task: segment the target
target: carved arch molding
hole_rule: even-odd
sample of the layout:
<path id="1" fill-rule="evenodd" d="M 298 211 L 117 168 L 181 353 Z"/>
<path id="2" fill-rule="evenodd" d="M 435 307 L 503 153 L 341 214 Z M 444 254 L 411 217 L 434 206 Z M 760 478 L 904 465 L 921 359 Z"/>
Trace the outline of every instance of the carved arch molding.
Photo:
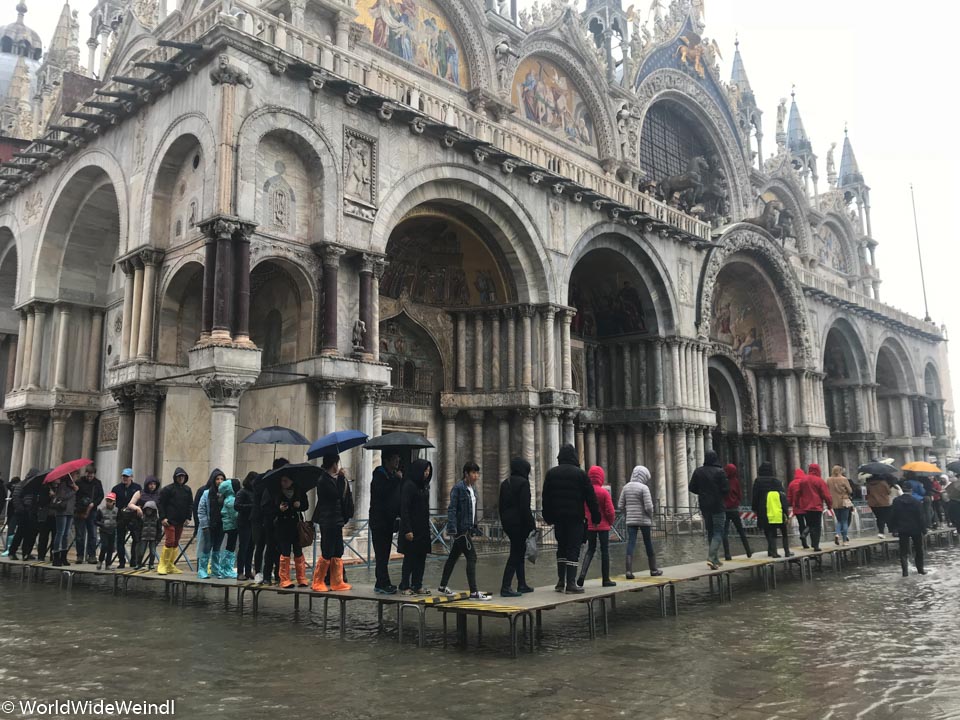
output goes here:
<path id="1" fill-rule="evenodd" d="M 758 258 L 775 286 L 781 289 L 781 299 L 786 309 L 786 320 L 793 349 L 794 365 L 814 370 L 816 365 L 808 313 L 801 285 L 783 254 L 768 237 L 741 226 L 735 226 L 720 239 L 718 246 L 712 249 L 702 271 L 697 312 L 697 330 L 701 338 L 708 339 L 713 300 L 718 275 L 731 257 L 739 253 L 745 253 Z"/>

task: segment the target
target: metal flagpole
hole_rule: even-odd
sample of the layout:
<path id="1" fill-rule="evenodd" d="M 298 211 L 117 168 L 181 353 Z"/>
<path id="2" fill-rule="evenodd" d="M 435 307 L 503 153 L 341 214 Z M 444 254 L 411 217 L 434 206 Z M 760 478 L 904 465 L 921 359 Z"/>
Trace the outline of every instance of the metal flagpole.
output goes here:
<path id="1" fill-rule="evenodd" d="M 925 315 L 924 319 L 927 323 L 932 321 L 929 313 L 923 265 L 922 255 L 917 218 L 915 198 L 913 186 L 911 182 L 910 187 L 914 221 L 921 278 L 921 283 L 925 309 Z"/>

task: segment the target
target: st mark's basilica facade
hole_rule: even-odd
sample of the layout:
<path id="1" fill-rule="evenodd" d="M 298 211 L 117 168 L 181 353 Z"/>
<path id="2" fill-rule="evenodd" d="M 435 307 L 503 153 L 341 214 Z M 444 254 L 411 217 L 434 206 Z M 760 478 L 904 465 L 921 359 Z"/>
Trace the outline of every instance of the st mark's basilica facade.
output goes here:
<path id="1" fill-rule="evenodd" d="M 668 510 L 688 506 L 687 479 L 710 446 L 752 478 L 765 459 L 784 475 L 809 462 L 852 468 L 871 457 L 944 460 L 954 443 L 945 329 L 883 305 L 867 185 L 847 136 L 820 161 L 809 141 L 795 100 L 754 97 L 738 46 L 729 78 L 719 76 L 718 47 L 704 26 L 702 1 L 674 0 L 629 16 L 618 0 L 588 0 L 585 11 L 551 0 L 521 12 L 508 0 L 98 0 L 88 36 L 68 4 L 48 49 L 27 25 L 27 6 L 18 4 L 18 20 L 0 29 L 0 284 L 0 458 L 10 458 L 10 475 L 78 456 L 94 457 L 103 478 L 126 466 L 168 479 L 180 465 L 199 483 L 214 465 L 237 477 L 269 466 L 273 448 L 239 443 L 252 429 L 280 423 L 313 438 L 337 428 L 421 432 L 435 443 L 434 507 L 441 507 L 463 461 L 475 458 L 483 468 L 480 504 L 490 514 L 511 456 L 526 456 L 540 479 L 565 441 L 577 445 L 586 464 L 603 464 L 616 492 L 638 462 L 652 468 L 655 499 Z M 355 450 L 344 456 L 363 512 L 374 454 Z M 296 462 L 304 448 L 279 448 Z M 772 105 L 763 124 L 760 100 Z"/>

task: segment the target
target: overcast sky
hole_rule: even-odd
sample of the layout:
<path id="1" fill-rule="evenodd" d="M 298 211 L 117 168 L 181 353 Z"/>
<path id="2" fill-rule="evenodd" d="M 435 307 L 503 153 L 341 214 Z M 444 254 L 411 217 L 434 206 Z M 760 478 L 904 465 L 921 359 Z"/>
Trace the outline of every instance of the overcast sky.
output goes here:
<path id="1" fill-rule="evenodd" d="M 802 118 L 818 155 L 822 189 L 826 187 L 825 159 L 831 142 L 838 143 L 836 158 L 838 169 L 845 121 L 862 171 L 871 189 L 873 234 L 878 241 L 877 260 L 883 281 L 880 299 L 922 318 L 924 309 L 908 184 L 914 183 L 931 318 L 960 338 L 957 310 L 960 294 L 955 274 L 960 258 L 952 216 L 958 205 L 958 159 L 955 124 L 947 98 L 956 92 L 951 71 L 956 62 L 955 43 L 935 29 L 957 27 L 960 14 L 957 4 L 927 0 L 904 6 L 888 6 L 869 0 L 706 0 L 706 35 L 717 39 L 722 49 L 724 79 L 728 79 L 736 35 L 751 84 L 764 112 L 764 151 L 767 156 L 774 148 L 776 105 L 795 86 Z M 27 22 L 49 42 L 62 6 L 58 0 L 28 0 Z M 72 7 L 80 11 L 81 43 L 85 41 L 94 0 L 73 0 Z M 960 391 L 960 349 L 953 348 L 951 363 L 955 389 Z M 646 16 L 651 0 L 644 0 L 636 4 Z M 13 1 L 4 0 L 5 15 L 13 15 Z M 532 3 L 520 0 L 521 7 Z"/>

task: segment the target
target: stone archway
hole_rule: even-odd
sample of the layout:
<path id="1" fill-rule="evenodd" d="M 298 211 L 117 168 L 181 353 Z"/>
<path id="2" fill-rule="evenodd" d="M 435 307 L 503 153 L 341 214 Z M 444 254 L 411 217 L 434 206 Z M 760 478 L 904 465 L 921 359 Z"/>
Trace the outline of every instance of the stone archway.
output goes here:
<path id="1" fill-rule="evenodd" d="M 20 330 L 20 314 L 15 310 L 18 270 L 18 256 L 15 237 L 8 227 L 0 227 L 0 409 L 5 405 L 5 396 L 14 390 Z M 0 414 L 0 457 L 14 457 L 14 433 L 12 425 L 4 414 Z M 15 470 L 11 469 L 11 475 L 20 473 L 19 465 Z M 14 458 L 10 465 L 18 464 Z"/>
<path id="2" fill-rule="evenodd" d="M 199 235 L 199 222 L 206 218 L 209 211 L 209 190 L 206 170 L 209 160 L 200 141 L 194 134 L 184 134 L 173 141 L 157 167 L 150 208 L 151 218 L 147 243 L 157 248 L 166 248 L 181 244 Z"/>
<path id="3" fill-rule="evenodd" d="M 902 344 L 896 338 L 888 337 L 881 343 L 876 358 L 877 405 L 880 431 L 884 435 L 883 452 L 904 463 L 915 460 L 915 441 L 922 433 L 919 415 L 915 406 L 916 389 L 912 364 Z"/>
<path id="4" fill-rule="evenodd" d="M 862 341 L 854 326 L 844 318 L 838 318 L 830 327 L 825 336 L 823 357 L 825 421 L 830 430 L 831 462 L 849 469 L 865 462 L 870 454 L 870 444 L 875 427 L 873 391 L 869 381 L 871 373 Z"/>
<path id="5" fill-rule="evenodd" d="M 187 262 L 178 268 L 170 280 L 163 294 L 159 309 L 158 339 L 157 358 L 158 362 L 183 366 L 189 366 L 188 352 L 196 343 L 201 334 L 202 308 L 203 266 L 198 262 Z"/>
<path id="6" fill-rule="evenodd" d="M 711 433 L 713 449 L 717 452 L 722 462 L 736 465 L 744 482 L 745 491 L 757 473 L 757 449 L 756 442 L 757 424 L 755 395 L 748 379 L 748 373 L 737 355 L 721 347 L 716 347 L 708 362 L 709 396 L 710 409 L 716 414 L 716 424 Z"/>
<path id="7" fill-rule="evenodd" d="M 257 263 L 251 271 L 250 290 L 250 338 L 262 351 L 263 380 L 275 381 L 267 368 L 292 364 L 314 354 L 315 306 L 313 289 L 301 270 L 287 260 L 269 257 Z"/>

